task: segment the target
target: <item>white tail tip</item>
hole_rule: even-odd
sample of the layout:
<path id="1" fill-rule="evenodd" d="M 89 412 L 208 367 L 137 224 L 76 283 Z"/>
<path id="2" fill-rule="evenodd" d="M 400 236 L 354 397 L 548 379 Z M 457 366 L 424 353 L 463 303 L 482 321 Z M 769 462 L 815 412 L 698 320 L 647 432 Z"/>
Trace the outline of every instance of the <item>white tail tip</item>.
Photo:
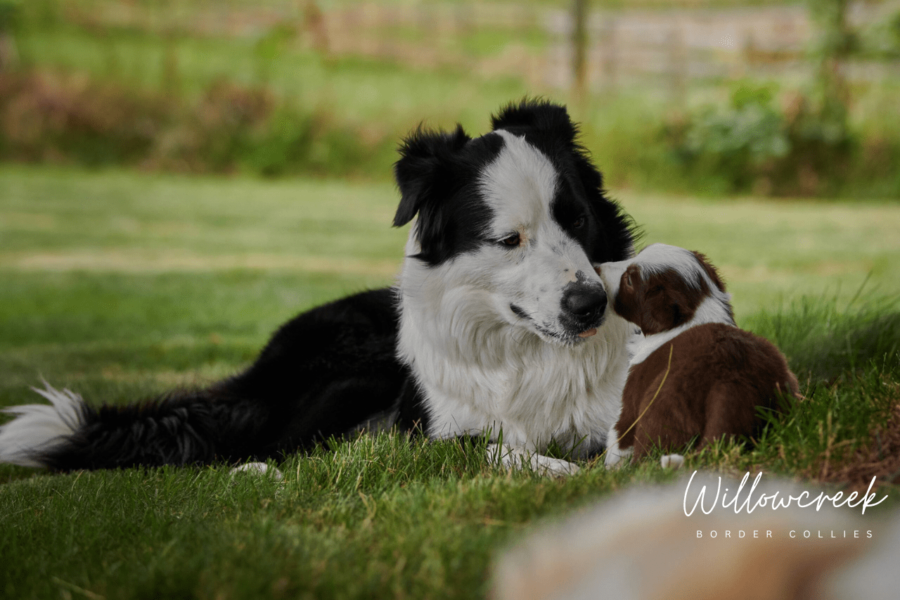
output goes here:
<path id="1" fill-rule="evenodd" d="M 81 396 L 67 389 L 57 390 L 44 381 L 44 389 L 32 388 L 35 392 L 51 402 L 50 406 L 34 404 L 9 407 L 2 410 L 4 413 L 16 415 L 16 418 L 0 427 L 0 462 L 32 467 L 46 466 L 41 462 L 41 456 L 55 444 L 77 431 L 82 424 L 84 403 Z"/>

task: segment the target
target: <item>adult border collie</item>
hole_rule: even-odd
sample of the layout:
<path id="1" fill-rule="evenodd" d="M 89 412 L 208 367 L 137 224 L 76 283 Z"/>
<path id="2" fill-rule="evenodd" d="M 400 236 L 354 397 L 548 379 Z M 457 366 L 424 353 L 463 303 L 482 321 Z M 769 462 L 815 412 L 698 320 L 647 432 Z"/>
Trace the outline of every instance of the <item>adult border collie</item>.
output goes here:
<path id="1" fill-rule="evenodd" d="M 552 440 L 580 455 L 599 451 L 618 416 L 628 361 L 626 343 L 633 327 L 620 318 L 606 318 L 607 292 L 591 264 L 623 260 L 634 254 L 631 220 L 604 194 L 601 176 L 577 141 L 577 129 L 562 106 L 527 99 L 504 109 L 492 121 L 493 131 L 473 139 L 459 126 L 452 132 L 417 130 L 403 141 L 394 173 L 402 196 L 393 224 L 399 227 L 413 220 L 398 286 L 365 292 L 310 310 L 278 329 L 253 365 L 240 374 L 200 390 L 178 392 L 133 404 L 91 406 L 70 390 L 36 389 L 52 404 L 19 406 L 5 409 L 18 417 L 0 428 L 0 462 L 67 470 L 263 459 L 306 447 L 325 438 L 342 435 L 380 417 L 405 429 L 418 428 L 433 439 L 489 434 L 493 457 L 509 464 L 526 457 L 541 470 L 572 471 L 575 465 L 538 455 Z"/>

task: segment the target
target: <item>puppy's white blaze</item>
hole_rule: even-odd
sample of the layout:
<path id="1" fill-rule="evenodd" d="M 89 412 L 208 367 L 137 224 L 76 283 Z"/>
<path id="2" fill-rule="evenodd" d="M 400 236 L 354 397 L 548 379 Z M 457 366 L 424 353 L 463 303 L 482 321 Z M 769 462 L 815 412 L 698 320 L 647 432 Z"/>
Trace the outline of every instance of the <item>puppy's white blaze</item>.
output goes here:
<path id="1" fill-rule="evenodd" d="M 608 295 L 609 303 L 611 307 L 617 294 L 622 275 L 633 259 L 623 261 L 602 263 L 601 265 L 594 267 L 600 270 L 599 274 Z"/>
<path id="2" fill-rule="evenodd" d="M 639 265 L 642 276 L 651 273 L 674 269 L 684 281 L 692 285 L 696 280 L 695 275 L 702 277 L 711 293 L 701 303 L 690 321 L 674 329 L 649 336 L 642 336 L 632 343 L 630 366 L 641 363 L 657 349 L 689 328 L 700 324 L 717 323 L 735 325 L 728 308 L 732 295 L 723 291 L 714 283 L 693 253 L 683 248 L 661 244 L 653 244 L 643 249 L 636 257 L 624 261 L 605 263 L 599 266 L 600 274 L 611 300 L 609 305 L 614 305 L 614 301 L 623 272 L 632 264 Z"/>
<path id="3" fill-rule="evenodd" d="M 14 420 L 0 427 L 0 462 L 32 467 L 44 466 L 39 459 L 39 455 L 64 438 L 76 432 L 82 424 L 82 413 L 83 401 L 81 396 L 67 389 L 57 390 L 44 381 L 45 389 L 31 388 L 36 392 L 51 402 L 53 405 L 25 405 L 6 408 L 1 412 L 17 415 Z"/>
<path id="4" fill-rule="evenodd" d="M 642 274 L 657 273 L 668 270 L 675 270 L 684 281 L 693 287 L 697 284 L 693 276 L 697 271 L 704 272 L 699 265 L 695 256 L 691 251 L 683 248 L 659 243 L 655 243 L 644 248 L 632 262 L 639 264 Z M 715 289 L 715 285 L 705 276 L 709 285 Z"/>

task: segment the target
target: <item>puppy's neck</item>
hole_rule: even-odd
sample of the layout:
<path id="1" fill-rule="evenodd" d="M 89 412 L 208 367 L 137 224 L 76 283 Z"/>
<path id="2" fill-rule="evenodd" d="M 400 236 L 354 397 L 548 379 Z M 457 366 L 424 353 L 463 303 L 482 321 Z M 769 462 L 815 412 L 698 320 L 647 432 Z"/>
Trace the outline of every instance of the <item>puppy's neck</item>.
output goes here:
<path id="1" fill-rule="evenodd" d="M 666 331 L 646 336 L 638 337 L 631 348 L 633 355 L 629 363 L 629 367 L 633 366 L 642 362 L 656 350 L 688 329 L 702 324 L 713 323 L 719 323 L 732 326 L 736 326 L 728 303 L 714 294 L 705 298 L 689 321 L 679 326 Z"/>

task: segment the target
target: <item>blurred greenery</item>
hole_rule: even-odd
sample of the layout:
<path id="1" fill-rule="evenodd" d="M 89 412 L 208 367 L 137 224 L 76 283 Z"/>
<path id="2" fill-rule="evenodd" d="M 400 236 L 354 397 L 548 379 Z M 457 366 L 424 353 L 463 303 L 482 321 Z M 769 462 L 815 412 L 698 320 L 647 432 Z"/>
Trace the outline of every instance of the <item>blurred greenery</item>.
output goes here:
<path id="1" fill-rule="evenodd" d="M 894 198 L 900 196 L 900 83 L 890 77 L 842 84 L 852 101 L 837 99 L 822 67 L 817 78 L 743 76 L 693 80 L 684 98 L 675 98 L 658 82 L 639 82 L 574 103 L 566 91 L 551 87 L 527 67 L 531 58 L 546 56 L 555 40 L 543 23 L 528 19 L 517 25 L 465 26 L 431 37 L 437 15 L 428 22 L 401 22 L 366 32 L 375 48 L 398 42 L 404 58 L 329 52 L 322 49 L 315 15 L 334 10 L 353 18 L 358 2 L 326 2 L 289 5 L 279 1 L 264 5 L 282 17 L 246 24 L 244 33 L 227 35 L 222 14 L 258 18 L 267 8 L 236 0 L 215 14 L 200 0 L 172 3 L 35 0 L 3 4 L 13 19 L 17 67 L 0 71 L 0 160 L 93 166 L 129 165 L 140 169 L 254 174 L 263 176 L 306 175 L 388 179 L 397 140 L 420 123 L 447 128 L 459 121 L 474 134 L 486 130 L 489 114 L 525 95 L 543 95 L 568 104 L 610 187 L 714 195 L 725 193 Z M 890 18 L 855 33 L 856 39 L 881 40 L 866 44 L 811 46 L 810 63 L 828 64 L 822 49 L 835 48 L 874 60 L 892 60 Z M 674 4 L 696 8 L 744 4 L 722 0 Z M 566 2 L 545 2 L 521 4 L 522 9 L 568 7 Z M 128 21 L 127 10 L 143 10 L 139 21 Z M 623 8 L 618 2 L 600 2 L 596 7 Z M 424 3 L 435 9 L 463 3 Z M 203 29 L 210 18 L 219 29 Z M 648 8 L 671 3 L 644 2 Z"/>

